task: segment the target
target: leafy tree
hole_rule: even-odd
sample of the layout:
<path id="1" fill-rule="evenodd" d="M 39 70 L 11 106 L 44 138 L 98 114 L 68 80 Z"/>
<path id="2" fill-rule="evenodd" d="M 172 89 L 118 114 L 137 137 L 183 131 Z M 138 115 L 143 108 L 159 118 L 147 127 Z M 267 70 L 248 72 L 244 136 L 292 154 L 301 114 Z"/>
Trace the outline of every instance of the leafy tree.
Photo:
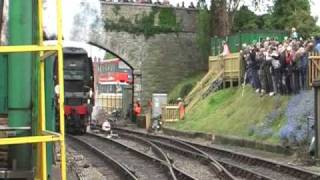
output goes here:
<path id="1" fill-rule="evenodd" d="M 230 34 L 231 29 L 233 22 L 234 16 L 237 9 L 241 0 L 228 0 L 228 3 L 227 0 L 211 0 L 211 26 L 212 30 L 211 34 L 213 35 L 220 36 L 225 36 L 229 34 Z"/>
<path id="2" fill-rule="evenodd" d="M 272 24 L 272 15 L 270 14 L 263 14 L 265 15 L 258 16 L 257 19 L 257 26 L 260 28 L 258 29 L 267 30 L 274 29 L 273 25 Z"/>
<path id="3" fill-rule="evenodd" d="M 200 4 L 201 7 L 197 16 L 197 28 L 196 33 L 197 43 L 201 52 L 201 56 L 202 60 L 207 60 L 208 57 L 210 52 L 210 12 L 208 11 L 204 2 L 200 2 L 201 6 Z"/>
<path id="4" fill-rule="evenodd" d="M 211 0 L 211 35 L 216 36 L 225 36 L 230 34 L 236 15 L 236 13 L 238 9 L 241 2 L 245 2 L 247 0 Z M 252 0 L 252 4 L 256 7 L 262 6 L 267 2 L 272 0 L 270 0 Z"/>
<path id="5" fill-rule="evenodd" d="M 238 7 L 240 3 L 246 0 L 211 0 L 211 36 L 224 36 L 228 35 L 232 32 L 245 31 L 249 30 L 264 29 L 272 29 L 291 30 L 292 27 L 294 27 L 299 31 L 302 36 L 306 37 L 317 32 L 320 32 L 320 27 L 316 26 L 317 19 L 312 17 L 310 11 L 310 0 L 253 0 L 252 3 L 257 9 L 260 9 L 266 5 L 267 1 L 273 1 L 274 5 L 270 9 L 268 6 L 269 13 L 261 16 L 257 16 L 245 6 L 242 6 L 238 11 Z"/>
<path id="6" fill-rule="evenodd" d="M 274 28 L 279 29 L 289 30 L 293 27 L 294 27 L 299 31 L 301 35 L 305 37 L 309 36 L 312 32 L 316 30 L 317 26 L 316 25 L 316 20 L 315 18 L 311 16 L 310 8 L 310 4 L 309 0 L 275 0 L 274 5 L 272 12 L 272 24 Z"/>
<path id="7" fill-rule="evenodd" d="M 259 19 L 260 19 L 254 12 L 250 11 L 248 7 L 246 6 L 242 6 L 237 12 L 236 10 L 234 22 L 232 29 L 232 33 L 233 32 L 250 31 L 255 30 L 259 28 L 262 26 L 264 25 L 260 23 L 260 27 L 259 27 L 258 20 Z M 263 22 L 259 22 L 261 23 Z"/>

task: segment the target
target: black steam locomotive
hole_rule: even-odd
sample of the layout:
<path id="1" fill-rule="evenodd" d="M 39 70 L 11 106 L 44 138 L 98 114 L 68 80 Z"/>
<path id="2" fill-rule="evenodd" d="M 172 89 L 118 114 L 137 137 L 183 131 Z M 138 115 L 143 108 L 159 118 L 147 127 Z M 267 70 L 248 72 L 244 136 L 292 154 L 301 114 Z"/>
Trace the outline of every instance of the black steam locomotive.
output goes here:
<path id="1" fill-rule="evenodd" d="M 93 91 L 94 93 L 94 85 L 93 64 L 87 53 L 84 49 L 76 47 L 66 47 L 63 49 L 64 65 L 64 97 L 65 95 L 64 104 L 64 109 L 66 129 L 68 133 L 78 134 L 82 134 L 86 133 L 87 126 L 91 117 L 92 108 L 94 104 Z M 57 63 L 55 63 L 55 67 L 57 67 Z"/>

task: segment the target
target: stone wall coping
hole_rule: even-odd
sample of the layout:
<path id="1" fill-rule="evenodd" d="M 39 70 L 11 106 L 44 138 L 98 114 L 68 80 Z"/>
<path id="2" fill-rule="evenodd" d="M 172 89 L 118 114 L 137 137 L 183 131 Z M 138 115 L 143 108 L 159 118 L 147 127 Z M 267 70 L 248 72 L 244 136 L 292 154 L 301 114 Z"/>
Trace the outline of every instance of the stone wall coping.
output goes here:
<path id="1" fill-rule="evenodd" d="M 162 5 L 149 4 L 137 3 L 131 3 L 117 2 L 113 2 L 101 1 L 101 4 L 104 5 L 112 5 L 129 6 L 135 6 L 152 7 L 168 8 L 172 8 L 180 10 L 193 11 L 199 11 L 198 9 L 194 8 L 187 8 L 177 7 Z"/>

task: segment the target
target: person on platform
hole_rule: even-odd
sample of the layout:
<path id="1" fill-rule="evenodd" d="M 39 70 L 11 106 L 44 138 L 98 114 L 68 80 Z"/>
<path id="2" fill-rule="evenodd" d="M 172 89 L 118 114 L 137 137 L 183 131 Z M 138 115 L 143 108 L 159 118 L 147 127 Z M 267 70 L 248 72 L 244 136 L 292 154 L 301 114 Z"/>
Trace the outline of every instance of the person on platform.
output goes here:
<path id="1" fill-rule="evenodd" d="M 185 109 L 184 102 L 183 104 L 182 98 L 179 97 L 177 100 L 178 101 L 179 115 L 179 119 L 182 120 L 184 119 L 185 113 Z"/>
<path id="2" fill-rule="evenodd" d="M 320 36 L 316 36 L 315 38 L 314 49 L 316 52 L 320 53 Z"/>
<path id="3" fill-rule="evenodd" d="M 297 33 L 295 28 L 294 27 L 292 28 L 291 37 L 293 39 L 298 40 L 298 33 Z"/>
<path id="4" fill-rule="evenodd" d="M 134 105 L 134 110 L 133 108 L 134 111 L 133 122 L 136 122 L 137 118 L 141 113 L 141 106 L 139 100 L 137 100 Z"/>
<path id="5" fill-rule="evenodd" d="M 226 56 L 230 55 L 230 50 L 228 45 L 225 40 L 224 42 L 223 40 L 223 47 L 221 48 L 223 48 L 221 56 Z"/>
<path id="6" fill-rule="evenodd" d="M 195 8 L 194 4 L 192 3 L 194 2 L 191 2 L 188 8 Z"/>
<path id="7" fill-rule="evenodd" d="M 182 1 L 181 8 L 185 8 L 184 1 Z"/>

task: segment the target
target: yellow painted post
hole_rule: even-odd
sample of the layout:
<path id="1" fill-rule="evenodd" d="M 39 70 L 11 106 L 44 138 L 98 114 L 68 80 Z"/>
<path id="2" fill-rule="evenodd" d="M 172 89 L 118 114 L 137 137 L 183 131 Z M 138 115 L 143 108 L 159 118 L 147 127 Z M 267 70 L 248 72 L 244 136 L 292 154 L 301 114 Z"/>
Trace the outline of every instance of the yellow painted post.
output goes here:
<path id="1" fill-rule="evenodd" d="M 38 147 L 37 166 L 36 175 L 36 179 L 47 180 L 47 169 L 46 144 L 47 142 L 60 141 L 61 149 L 61 179 L 66 180 L 66 160 L 65 147 L 65 143 L 64 108 L 64 89 L 63 66 L 63 59 L 62 36 L 62 7 L 61 0 L 57 0 L 57 30 L 58 40 L 56 46 L 43 46 L 43 14 L 42 9 L 43 5 L 42 0 L 38 0 L 38 15 L 39 45 L 29 45 L 7 46 L 1 46 L 0 53 L 8 53 L 31 52 L 38 52 L 40 57 L 40 76 L 39 95 L 40 95 L 39 102 L 39 126 L 37 130 L 37 135 L 24 137 L 6 138 L 1 138 L 0 145 L 25 144 L 36 143 Z M 44 54 L 44 51 L 58 51 L 58 83 L 60 88 L 59 91 L 59 106 L 60 112 L 59 116 L 60 122 L 60 134 L 58 133 L 46 131 L 45 106 L 45 75 L 44 58 L 41 58 Z"/>
<path id="2" fill-rule="evenodd" d="M 45 82 L 44 61 L 41 61 L 41 58 L 39 58 L 40 62 L 40 113 L 40 133 L 41 133 L 46 130 L 46 126 L 45 101 Z M 38 145 L 40 145 L 40 168 L 38 165 L 39 170 L 41 171 L 40 174 L 39 174 L 42 180 L 46 180 L 47 178 L 47 157 L 46 142 L 42 142 Z M 38 0 L 38 21 L 39 41 L 39 46 L 43 46 L 43 5 L 42 0 Z M 39 52 L 40 57 L 42 57 L 44 53 L 42 51 Z"/>
<path id="3" fill-rule="evenodd" d="M 63 60 L 62 38 L 62 7 L 61 0 L 57 0 L 57 36 L 58 56 L 58 72 L 59 92 L 59 111 L 60 127 L 61 139 L 60 143 L 61 163 L 61 176 L 62 180 L 66 180 L 66 167 L 65 138 L 65 129 L 64 124 L 65 126 L 64 115 L 64 89 Z"/>

